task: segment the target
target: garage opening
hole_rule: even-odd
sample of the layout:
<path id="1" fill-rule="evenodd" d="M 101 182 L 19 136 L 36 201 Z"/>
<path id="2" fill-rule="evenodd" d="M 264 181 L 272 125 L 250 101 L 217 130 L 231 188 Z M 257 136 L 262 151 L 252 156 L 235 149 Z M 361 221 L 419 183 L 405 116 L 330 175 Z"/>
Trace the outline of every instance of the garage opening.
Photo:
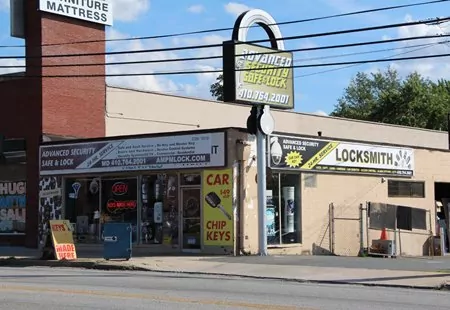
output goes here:
<path id="1" fill-rule="evenodd" d="M 449 222 L 450 212 L 449 214 L 450 208 L 450 183 L 436 182 L 435 181 L 434 188 L 436 207 L 436 225 L 437 235 L 445 239 L 444 243 L 446 247 L 446 254 L 449 250 L 449 226 L 450 220 Z M 440 236 L 440 227 L 444 227 L 444 236 Z"/>

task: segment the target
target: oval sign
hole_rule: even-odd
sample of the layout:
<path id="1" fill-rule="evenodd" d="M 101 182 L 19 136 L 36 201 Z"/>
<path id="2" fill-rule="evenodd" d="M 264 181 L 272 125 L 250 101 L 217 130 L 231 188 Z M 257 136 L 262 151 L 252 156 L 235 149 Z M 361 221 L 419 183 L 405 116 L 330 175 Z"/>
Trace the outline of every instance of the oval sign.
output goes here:
<path id="1" fill-rule="evenodd" d="M 128 191 L 128 184 L 127 184 L 123 182 L 117 182 L 113 184 L 112 188 L 112 192 L 114 195 L 118 195 L 118 196 L 126 194 Z"/>

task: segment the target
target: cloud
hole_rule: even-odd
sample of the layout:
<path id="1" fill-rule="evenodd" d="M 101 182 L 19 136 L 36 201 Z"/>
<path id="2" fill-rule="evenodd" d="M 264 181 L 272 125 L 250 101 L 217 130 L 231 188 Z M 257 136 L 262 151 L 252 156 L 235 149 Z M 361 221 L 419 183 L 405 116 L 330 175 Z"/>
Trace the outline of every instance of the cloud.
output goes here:
<path id="1" fill-rule="evenodd" d="M 21 66 L 25 65 L 25 61 L 22 59 L 0 59 L 0 66 Z M 19 72 L 24 72 L 25 70 L 25 68 L 23 67 L 21 68 L 0 68 L 0 74 L 5 74 Z"/>
<path id="2" fill-rule="evenodd" d="M 323 116 L 328 116 L 328 114 L 322 110 L 318 110 L 312 113 L 318 115 Z"/>
<path id="3" fill-rule="evenodd" d="M 106 82 L 110 85 L 118 86 L 149 91 L 161 92 L 202 98 L 211 99 L 209 91 L 210 86 L 220 73 L 202 73 L 200 74 L 178 75 L 153 75 L 131 76 L 108 77 Z M 151 63 L 145 63 L 129 65 L 117 65 L 107 66 L 107 74 L 144 73 L 164 72 L 173 71 L 181 72 L 184 71 L 207 71 L 220 69 L 221 64 L 220 60 L 215 63 L 203 61 L 169 62 Z M 188 51 L 179 52 L 169 51 L 152 53 L 140 53 L 121 55 L 107 55 L 106 62 L 141 61 L 149 61 L 171 59 L 177 59 L 186 57 L 190 57 L 194 54 L 198 56 L 198 52 Z M 155 49 L 167 47 L 161 41 L 153 39 L 154 40 L 136 40 L 123 42 L 111 42 L 108 45 L 108 51 Z M 220 39 L 208 36 L 191 39 L 201 44 L 219 40 Z M 127 36 L 115 30 L 108 32 L 108 38 L 122 38 Z"/>
<path id="4" fill-rule="evenodd" d="M 133 21 L 137 19 L 148 11 L 150 7 L 150 0 L 112 0 L 113 4 L 113 11 L 114 19 L 120 21 L 125 22 L 129 22 Z M 5 0 L 0 0 L 1 2 Z"/>
<path id="5" fill-rule="evenodd" d="M 10 4 L 10 0 L 0 0 L 0 11 L 9 11 Z"/>
<path id="6" fill-rule="evenodd" d="M 238 16 L 245 11 L 249 10 L 252 8 L 246 5 L 234 2 L 230 2 L 224 5 L 225 9 L 226 12 L 233 15 L 237 17 Z"/>
<path id="7" fill-rule="evenodd" d="M 389 65 L 396 69 L 402 76 L 404 76 L 416 71 L 425 77 L 435 80 L 441 78 L 450 79 L 450 65 L 446 56 L 441 58 L 435 58 L 411 60 L 394 62 L 390 63 Z M 395 57 L 402 57 L 423 56 L 445 54 L 450 53 L 450 41 L 446 38 L 432 38 L 434 39 L 422 40 L 416 40 L 404 42 L 400 42 L 397 46 L 404 49 L 395 52 Z M 407 27 L 400 27 L 398 30 L 398 37 L 411 37 L 441 34 L 449 31 L 448 26 L 447 29 L 443 26 L 435 25 L 426 25 L 425 24 Z M 414 20 L 409 14 L 405 18 L 406 23 Z M 430 44 L 429 46 L 423 46 L 413 47 L 413 45 L 417 45 Z"/>
<path id="8" fill-rule="evenodd" d="M 197 14 L 203 13 L 205 11 L 205 7 L 203 5 L 199 4 L 197 5 L 193 5 L 188 8 L 188 12 L 192 13 Z"/>

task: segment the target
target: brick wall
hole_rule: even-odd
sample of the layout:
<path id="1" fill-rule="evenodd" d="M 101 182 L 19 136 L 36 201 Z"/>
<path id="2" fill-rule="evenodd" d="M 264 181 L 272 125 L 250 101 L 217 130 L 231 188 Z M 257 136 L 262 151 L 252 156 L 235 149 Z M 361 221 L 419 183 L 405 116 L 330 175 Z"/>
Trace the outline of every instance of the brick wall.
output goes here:
<path id="1" fill-rule="evenodd" d="M 37 11 L 38 0 L 28 0 L 26 4 L 26 76 L 20 79 L 0 81 L 0 132 L 10 138 L 27 138 L 27 165 L 26 169 L 27 189 L 27 216 L 25 246 L 37 247 L 39 195 L 38 191 L 39 177 L 39 147 L 43 134 L 74 137 L 100 137 L 105 135 L 105 112 L 106 85 L 104 76 L 93 78 L 41 78 L 42 75 L 105 75 L 105 55 L 82 57 L 46 58 L 40 56 L 60 54 L 105 53 L 105 37 L 104 26 Z M 45 67 L 60 64 L 99 64 L 95 66 Z M 57 43 L 66 43 L 95 40 L 100 42 L 81 44 L 67 44 L 48 46 Z M 23 238 L 16 238 L 12 243 L 24 244 Z"/>

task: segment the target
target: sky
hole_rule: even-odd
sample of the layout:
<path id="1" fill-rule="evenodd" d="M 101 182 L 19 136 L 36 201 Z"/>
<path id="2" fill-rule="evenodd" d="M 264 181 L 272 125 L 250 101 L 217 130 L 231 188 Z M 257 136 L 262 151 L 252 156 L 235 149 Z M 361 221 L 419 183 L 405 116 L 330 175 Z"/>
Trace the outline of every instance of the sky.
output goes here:
<path id="1" fill-rule="evenodd" d="M 110 0 L 113 4 L 114 24 L 106 29 L 106 39 L 112 39 L 159 35 L 201 30 L 232 27 L 238 15 L 244 11 L 254 8 L 265 10 L 278 22 L 298 20 L 395 5 L 423 2 L 420 0 L 314 0 L 243 0 L 234 2 L 222 0 Z M 314 113 L 325 115 L 330 113 L 357 72 L 372 73 L 393 66 L 403 77 L 415 71 L 433 80 L 443 78 L 450 79 L 450 57 L 432 59 L 332 67 L 295 68 L 295 110 L 299 112 Z M 280 29 L 284 37 L 376 26 L 450 16 L 450 1 L 442 3 L 310 22 L 281 25 Z M 442 39 L 414 40 L 403 42 L 316 51 L 294 52 L 295 65 L 326 63 L 450 53 L 450 38 Z M 107 77 L 109 85 L 212 100 L 209 89 L 219 73 L 203 73 L 194 75 L 119 77 Z M 423 25 L 303 39 L 285 41 L 286 50 L 311 47 L 381 40 L 393 38 L 450 33 L 450 22 L 439 25 Z M 193 45 L 216 44 L 231 39 L 231 30 L 219 32 L 159 39 L 107 42 L 107 51 L 150 49 Z M 107 73 L 153 72 L 164 71 L 220 70 L 223 66 L 220 59 L 113 66 L 107 66 Z M 118 61 L 149 60 L 222 55 L 221 47 L 200 50 L 172 51 L 150 53 L 106 56 L 106 62 Z M 9 0 L 0 0 L 0 45 L 24 45 L 24 40 L 10 37 Z M 4 66 L 22 64 L 21 60 L 1 59 L 1 56 L 23 55 L 24 49 L 17 48 L 0 48 L 0 65 Z M 261 28 L 252 28 L 249 33 L 249 40 L 267 39 Z M 13 72 L 21 69 L 0 69 L 0 73 Z"/>

